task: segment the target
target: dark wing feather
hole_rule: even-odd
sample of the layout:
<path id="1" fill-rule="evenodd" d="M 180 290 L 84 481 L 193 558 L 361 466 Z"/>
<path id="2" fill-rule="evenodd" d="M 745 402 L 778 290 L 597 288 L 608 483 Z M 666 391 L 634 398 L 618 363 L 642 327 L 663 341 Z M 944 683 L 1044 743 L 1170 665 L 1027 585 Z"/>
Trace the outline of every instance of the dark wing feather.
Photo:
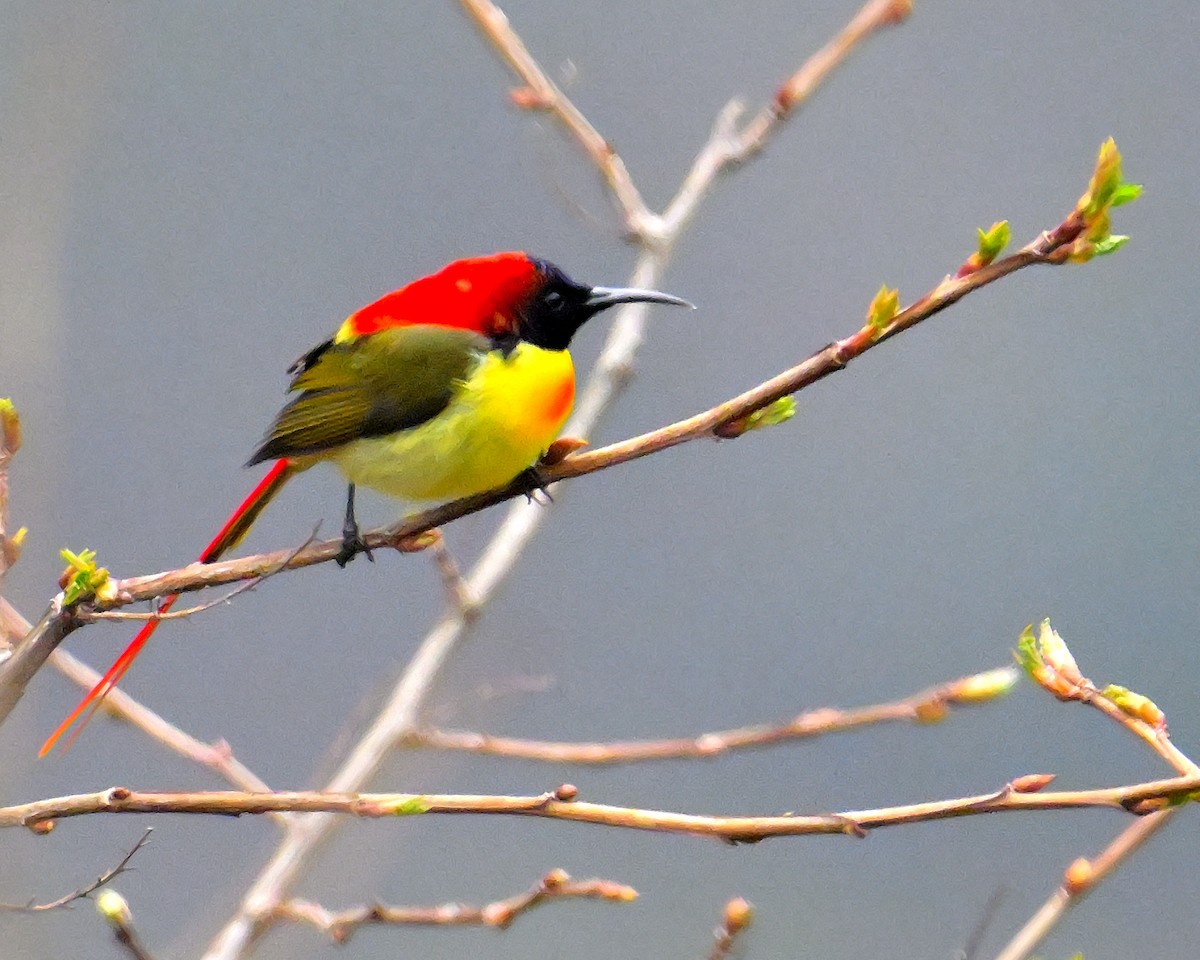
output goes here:
<path id="1" fill-rule="evenodd" d="M 314 366 L 318 359 L 335 344 L 334 340 L 330 339 L 309 350 L 290 365 L 287 371 L 290 376 L 297 377 L 305 371 Z M 289 386 L 289 390 L 294 389 L 294 380 L 293 385 Z"/>
<path id="2" fill-rule="evenodd" d="M 288 390 L 299 393 L 279 414 L 248 465 L 272 459 L 322 453 L 360 438 L 384 435 L 421 425 L 443 411 L 452 399 L 456 386 L 469 375 L 472 368 L 489 345 L 487 339 L 470 331 L 429 325 L 414 325 L 382 331 L 364 338 L 326 345 L 305 355 Z"/>

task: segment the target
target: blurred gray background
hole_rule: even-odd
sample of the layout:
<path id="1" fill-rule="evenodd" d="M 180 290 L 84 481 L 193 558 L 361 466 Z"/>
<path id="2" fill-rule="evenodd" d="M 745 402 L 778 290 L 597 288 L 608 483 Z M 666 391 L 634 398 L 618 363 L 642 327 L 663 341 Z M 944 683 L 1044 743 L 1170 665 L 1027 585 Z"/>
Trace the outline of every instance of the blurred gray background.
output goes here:
<path id="1" fill-rule="evenodd" d="M 570 484 L 508 586 L 447 670 L 428 711 L 435 722 L 536 737 L 587 739 L 683 734 L 892 698 L 1005 661 L 1024 624 L 1049 614 L 1091 675 L 1154 696 L 1185 752 L 1198 745 L 1197 347 L 1197 5 L 1190 0 L 1122 4 L 919 2 L 911 22 L 868 43 L 755 163 L 719 185 L 678 248 L 663 286 L 698 303 L 696 314 L 656 310 L 635 382 L 593 441 L 615 440 L 703 409 L 855 330 L 881 281 L 909 302 L 969 254 L 977 227 L 1008 217 L 1018 243 L 1059 222 L 1083 189 L 1101 140 L 1114 135 L 1145 198 L 1116 214 L 1115 230 L 1135 238 L 1120 254 L 1079 268 L 1029 270 L 988 289 L 804 394 L 790 424 L 728 444 L 699 443 Z M 257 477 L 240 466 L 282 400 L 286 365 L 363 303 L 460 255 L 523 247 L 594 283 L 623 283 L 634 259 L 592 171 L 549 124 L 510 108 L 510 77 L 454 4 L 172 4 L 10 0 L 0 30 L 0 389 L 23 413 L 27 441 L 13 472 L 12 519 L 31 531 L 6 593 L 31 618 L 54 592 L 61 547 L 90 547 L 119 576 L 187 563 Z M 741 894 L 760 910 L 745 957 L 952 958 L 999 887 L 1007 892 L 984 942 L 994 952 L 1052 890 L 1071 858 L 1097 853 L 1127 821 L 1113 812 L 983 817 L 879 832 L 866 839 L 793 839 L 746 846 L 547 822 L 436 818 L 347 824 L 295 892 L 327 903 L 485 901 L 519 891 L 551 866 L 631 883 L 643 893 L 636 905 L 552 904 L 505 931 L 370 929 L 339 950 L 309 928 L 279 928 L 259 946 L 259 957 L 701 957 L 725 899 Z M 388 554 L 341 572 L 331 565 L 275 579 L 229 606 L 162 628 L 126 688 L 199 737 L 230 739 L 240 757 L 275 787 L 319 786 L 443 605 L 429 559 Z M 378 789 L 528 793 L 572 780 L 588 799 L 697 812 L 758 813 L 872 806 L 986 791 L 1021 773 L 1058 772 L 1060 787 L 1112 785 L 1169 774 L 1157 757 L 1094 713 L 1024 685 L 1007 701 L 924 728 L 897 726 L 719 759 L 594 770 L 421 753 L 395 756 Z M 741 4 L 511 1 L 504 6 L 532 49 L 620 150 L 653 206 L 669 199 L 720 107 L 735 94 L 757 104 L 854 13 L 854 0 Z M 269 820 L 157 819 L 153 843 L 118 884 L 157 957 L 195 957 L 231 912 L 277 841 Z M 0 733 L 4 803 L 122 784 L 149 789 L 221 788 L 222 782 L 113 721 L 97 720 L 70 753 L 37 763 L 33 752 L 79 694 L 47 670 Z M 1194 957 L 1197 832 L 1182 819 L 1100 888 L 1045 945 L 1045 957 Z M 10 830 L 0 837 L 0 899 L 51 898 L 88 881 L 133 845 L 148 817 L 64 821 L 50 838 Z M 15 957 L 122 957 L 87 904 L 47 917 L 0 916 L 0 955 Z M 275 549 L 338 528 L 343 493 L 334 470 L 315 470 L 289 488 L 245 547 Z M 69 649 L 105 666 L 128 640 L 125 624 L 77 632 Z M 474 557 L 501 513 L 456 522 L 446 535 L 463 563 Z M 392 520 L 397 507 L 366 494 L 360 514 L 370 524 Z M 581 335 L 576 356 L 585 367 L 603 342 L 602 321 Z"/>

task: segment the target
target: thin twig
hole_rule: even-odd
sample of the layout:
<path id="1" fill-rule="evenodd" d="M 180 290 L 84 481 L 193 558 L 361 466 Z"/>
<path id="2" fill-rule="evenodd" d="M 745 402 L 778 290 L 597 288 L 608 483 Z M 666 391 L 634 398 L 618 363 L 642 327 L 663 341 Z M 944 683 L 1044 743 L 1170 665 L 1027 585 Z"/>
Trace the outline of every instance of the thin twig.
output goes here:
<path id="1" fill-rule="evenodd" d="M 661 232 L 655 225 L 658 218 L 645 204 L 622 159 L 612 146 L 553 82 L 529 52 L 521 38 L 512 28 L 505 14 L 494 4 L 485 0 L 462 0 L 462 5 L 488 41 L 526 86 L 514 99 L 519 106 L 546 111 L 558 120 L 572 139 L 580 145 L 605 180 L 611 195 L 621 207 L 629 234 L 645 241 L 658 236 Z"/>
<path id="2" fill-rule="evenodd" d="M 901 23 L 912 13 L 912 0 L 869 0 L 839 34 L 815 54 L 778 89 L 773 104 L 752 120 L 739 138 L 737 160 L 743 160 L 761 150 L 779 125 L 808 100 L 823 81 L 864 40 L 879 29 Z"/>
<path id="3" fill-rule="evenodd" d="M 238 788 L 253 791 L 269 791 L 270 787 L 253 771 L 237 759 L 229 742 L 223 739 L 212 742 L 206 742 L 195 737 L 170 722 L 119 688 L 114 688 L 106 698 L 103 709 L 111 715 L 128 723 L 168 749 L 211 770 Z M 64 650 L 57 650 L 51 660 L 53 666 L 83 689 L 91 689 L 100 678 L 100 674 Z"/>
<path id="4" fill-rule="evenodd" d="M 525 892 L 481 906 L 458 903 L 447 903 L 434 906 L 392 906 L 380 904 L 365 905 L 340 911 L 332 911 L 316 903 L 300 899 L 286 900 L 271 912 L 272 921 L 290 920 L 307 923 L 330 936 L 334 942 L 344 945 L 362 925 L 386 925 L 482 926 L 505 930 L 521 915 L 547 901 L 561 899 L 593 899 L 614 902 L 630 902 L 637 898 L 637 891 L 626 885 L 603 879 L 574 881 L 563 869 L 551 871 Z"/>
<path id="5" fill-rule="evenodd" d="M 1018 659 L 1035 682 L 1058 699 L 1065 702 L 1076 701 L 1092 707 L 1148 745 L 1177 772 L 1184 775 L 1200 772 L 1200 767 L 1170 741 L 1165 714 L 1150 700 L 1122 687 L 1107 687 L 1103 690 L 1083 673 L 1065 641 L 1053 628 L 1048 620 L 1043 620 L 1035 634 L 1031 625 L 1023 635 L 1018 646 Z"/>
<path id="6" fill-rule="evenodd" d="M 782 724 L 753 726 L 703 733 L 693 737 L 619 742 L 558 742 L 505 737 L 475 732 L 424 728 L 411 731 L 402 738 L 405 745 L 553 762 L 603 765 L 681 758 L 709 758 L 734 750 L 774 745 L 889 722 L 935 722 L 943 719 L 951 707 L 983 702 L 1004 694 L 1016 679 L 1013 668 L 1002 668 L 951 681 L 896 701 L 852 709 L 826 708 L 805 712 Z"/>
<path id="7" fill-rule="evenodd" d="M 215 598 L 187 608 L 162 611 L 154 610 L 140 613 L 120 610 L 98 611 L 86 611 L 81 613 L 80 618 L 81 622 L 94 622 L 106 620 L 127 621 L 156 621 L 185 619 L 207 611 L 215 607 L 229 603 L 238 596 L 252 590 L 260 584 L 264 578 L 260 577 L 242 582 L 238 586 Z"/>
<path id="8" fill-rule="evenodd" d="M 841 32 L 809 59 L 779 87 L 774 98 L 739 130 L 736 123 L 744 110 L 741 102 L 733 99 L 719 115 L 708 144 L 698 155 L 675 197 L 671 200 L 661 218 L 663 232 L 673 236 L 691 216 L 699 201 L 719 176 L 752 158 L 762 151 L 781 125 L 802 106 L 837 67 L 867 38 L 880 29 L 901 23 L 912 11 L 912 0 L 869 0 Z"/>
<path id="9" fill-rule="evenodd" d="M 93 882 L 53 901 L 42 903 L 31 902 L 24 904 L 0 903 L 0 911 L 28 913 L 46 912 L 62 908 L 79 900 L 89 898 L 91 894 L 103 887 L 125 871 L 133 858 L 149 841 L 153 828 L 147 828 L 142 836 L 115 866 L 102 874 Z"/>
<path id="10" fill-rule="evenodd" d="M 139 935 L 131 924 L 114 924 L 114 935 L 117 943 L 124 948 L 133 960 L 156 960 L 143 944 Z"/>
<path id="11" fill-rule="evenodd" d="M 26 826 L 39 832 L 58 819 L 99 814 L 180 814 L 232 816 L 280 811 L 345 814 L 367 819 L 440 814 L 521 816 L 595 824 L 618 828 L 713 837 L 734 842 L 753 842 L 771 837 L 813 835 L 863 836 L 872 829 L 999 812 L 1074 809 L 1108 809 L 1133 813 L 1146 808 L 1147 802 L 1169 802 L 1188 799 L 1200 790 L 1200 775 L 1088 790 L 1039 792 L 1047 780 L 1045 774 L 1018 778 L 992 793 L 879 808 L 830 813 L 753 816 L 708 816 L 577 801 L 575 788 L 567 785 L 554 792 L 532 796 L 371 793 L 341 793 L 326 791 L 280 791 L 262 794 L 237 791 L 147 792 L 115 787 L 93 793 L 63 796 L 0 808 L 0 827 Z"/>
<path id="12" fill-rule="evenodd" d="M 80 610 L 79 617 L 82 623 L 107 619 L 117 620 L 154 621 L 181 619 L 187 618 L 221 605 L 228 604 L 239 595 L 252 591 L 265 581 L 286 569 L 288 563 L 305 548 L 314 542 L 319 531 L 319 523 L 304 541 L 294 548 L 290 556 L 275 567 L 259 576 L 243 582 L 233 589 L 214 599 L 180 610 L 166 610 L 158 609 L 142 613 L 134 613 L 122 611 L 96 611 Z"/>

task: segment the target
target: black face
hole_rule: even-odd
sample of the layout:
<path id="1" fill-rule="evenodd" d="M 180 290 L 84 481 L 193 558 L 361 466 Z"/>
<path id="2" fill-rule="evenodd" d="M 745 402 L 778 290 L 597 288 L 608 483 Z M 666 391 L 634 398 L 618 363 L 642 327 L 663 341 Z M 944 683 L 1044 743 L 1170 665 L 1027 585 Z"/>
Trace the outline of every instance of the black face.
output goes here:
<path id="1" fill-rule="evenodd" d="M 547 350 L 562 350 L 568 347 L 573 336 L 584 323 L 607 305 L 592 302 L 592 288 L 572 281 L 555 265 L 543 260 L 534 260 L 543 282 L 519 319 L 518 331 L 520 339 Z"/>
<path id="2" fill-rule="evenodd" d="M 675 296 L 652 290 L 633 288 L 588 287 L 572 281 L 559 268 L 544 260 L 534 260 L 541 284 L 518 318 L 515 341 L 500 345 L 507 351 L 516 345 L 518 339 L 547 350 L 565 350 L 576 332 L 590 317 L 612 306 L 625 303 L 660 303 L 691 307 L 690 303 Z"/>

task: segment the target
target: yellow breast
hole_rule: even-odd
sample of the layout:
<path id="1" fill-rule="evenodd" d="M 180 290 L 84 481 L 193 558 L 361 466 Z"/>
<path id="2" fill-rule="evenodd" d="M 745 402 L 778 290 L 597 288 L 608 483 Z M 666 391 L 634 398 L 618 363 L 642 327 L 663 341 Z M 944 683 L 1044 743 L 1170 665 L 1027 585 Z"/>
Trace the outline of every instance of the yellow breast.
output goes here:
<path id="1" fill-rule="evenodd" d="M 359 440 L 346 445 L 333 457 L 347 480 L 396 498 L 411 501 L 452 499 L 504 485 L 532 465 L 556 438 L 572 409 L 575 383 L 573 366 L 568 351 L 548 351 L 522 342 L 506 356 L 497 350 L 482 354 L 472 373 L 456 387 L 452 402 L 443 412 L 424 424 L 383 437 Z"/>

